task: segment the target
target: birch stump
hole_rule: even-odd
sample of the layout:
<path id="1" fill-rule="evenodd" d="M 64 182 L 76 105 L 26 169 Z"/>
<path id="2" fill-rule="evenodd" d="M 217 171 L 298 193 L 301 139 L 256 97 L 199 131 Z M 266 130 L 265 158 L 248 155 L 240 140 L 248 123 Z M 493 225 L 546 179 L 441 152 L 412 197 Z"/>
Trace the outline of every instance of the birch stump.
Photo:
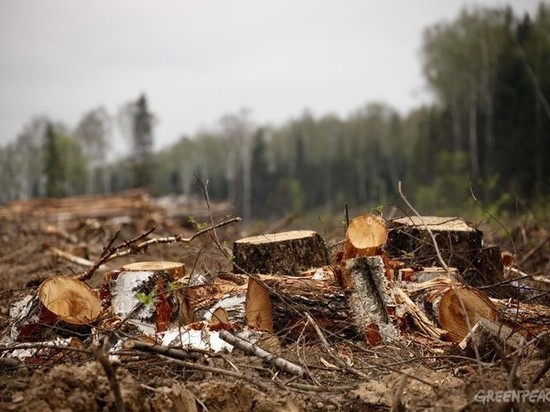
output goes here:
<path id="1" fill-rule="evenodd" d="M 174 283 L 183 276 L 185 271 L 183 264 L 178 262 L 153 261 L 151 262 L 139 262 L 126 265 L 119 270 L 111 272 L 105 275 L 104 281 L 101 291 L 101 295 L 104 305 L 111 307 L 115 315 L 123 318 L 130 324 L 134 325 L 143 333 L 150 335 L 166 330 L 169 324 L 178 321 L 180 307 L 177 295 L 181 285 Z"/>
<path id="2" fill-rule="evenodd" d="M 296 275 L 307 269 L 325 266 L 329 263 L 328 253 L 323 240 L 320 235 L 313 231 L 299 230 L 244 238 L 236 241 L 233 246 L 234 268 L 235 273 L 251 273 Z"/>

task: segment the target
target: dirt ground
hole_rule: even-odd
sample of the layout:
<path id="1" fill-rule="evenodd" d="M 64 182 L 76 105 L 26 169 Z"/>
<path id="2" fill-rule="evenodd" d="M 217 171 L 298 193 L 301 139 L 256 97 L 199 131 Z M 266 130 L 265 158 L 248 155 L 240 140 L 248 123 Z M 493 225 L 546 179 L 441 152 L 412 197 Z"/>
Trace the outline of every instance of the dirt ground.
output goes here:
<path id="1" fill-rule="evenodd" d="M 348 411 L 385 410 L 437 411 L 448 410 L 550 410 L 550 377 L 548 372 L 533 385 L 532 380 L 547 366 L 550 351 L 542 347 L 481 362 L 461 351 L 455 343 L 430 341 L 413 331 L 394 344 L 368 348 L 361 339 L 351 340 L 332 338 L 330 353 L 313 334 L 303 331 L 297 334 L 281 334 L 282 349 L 280 355 L 303 366 L 307 372 L 301 379 L 236 350 L 230 354 L 203 355 L 195 363 L 212 369 L 202 371 L 151 353 L 128 351 L 112 362 L 125 409 L 129 411 L 277 411 L 344 410 Z M 55 255 L 54 247 L 94 261 L 119 229 L 117 243 L 137 235 L 154 223 L 157 227 L 152 236 L 160 237 L 183 233 L 190 237 L 197 229 L 181 222 L 127 221 L 123 223 L 90 219 L 69 224 L 35 219 L 23 220 L 4 219 L 0 224 L 0 333 L 4 334 L 10 325 L 9 302 L 33 291 L 45 279 L 53 274 L 73 275 L 82 274 L 85 268 Z M 0 410 L 21 411 L 89 411 L 117 409 L 116 399 L 106 372 L 94 355 L 89 341 L 84 340 L 72 348 L 41 348 L 37 355 L 22 362 L 10 356 L 15 346 L 0 344 Z M 231 265 L 209 233 L 187 243 L 151 245 L 145 252 L 109 262 L 106 267 L 97 272 L 88 283 L 93 287 L 99 286 L 106 271 L 117 268 L 128 262 L 144 260 L 168 260 L 184 262 L 188 272 L 200 273 L 211 279 L 218 273 L 231 270 Z M 236 223 L 216 231 L 222 246 L 231 249 L 232 242 L 244 234 Z M 516 403 L 504 402 L 502 390 L 525 391 L 539 395 Z M 527 251 L 537 245 L 541 238 L 520 246 Z M 63 227 L 62 233 L 56 233 L 51 227 Z M 329 243 L 338 240 L 338 231 L 335 236 Z M 237 377 L 223 371 L 237 372 Z"/>

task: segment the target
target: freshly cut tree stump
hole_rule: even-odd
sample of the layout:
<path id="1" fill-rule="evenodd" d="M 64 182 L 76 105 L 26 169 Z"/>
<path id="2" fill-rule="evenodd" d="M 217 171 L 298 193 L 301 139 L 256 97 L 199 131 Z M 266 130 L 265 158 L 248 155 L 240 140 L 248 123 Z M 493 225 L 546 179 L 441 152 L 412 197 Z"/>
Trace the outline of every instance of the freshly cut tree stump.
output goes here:
<path id="1" fill-rule="evenodd" d="M 437 254 L 431 237 L 426 227 L 431 231 L 435 238 L 442 256 L 446 264 L 458 268 L 462 272 L 470 268 L 482 245 L 482 232 L 470 226 L 462 219 L 455 217 L 412 216 L 396 219 L 391 221 L 387 244 L 387 250 L 390 256 L 404 258 L 408 264 L 426 266 L 442 265 L 437 259 Z"/>
<path id="2" fill-rule="evenodd" d="M 361 257 L 347 260 L 344 272 L 344 283 L 349 293 L 349 305 L 353 314 L 353 320 L 363 334 L 366 341 L 373 346 L 383 343 L 388 343 L 397 339 L 399 335 L 399 331 L 395 326 L 392 318 L 396 308 L 395 301 L 386 274 L 386 270 L 382 259 L 379 255 L 369 257 Z"/>
<path id="3" fill-rule="evenodd" d="M 371 256 L 376 254 L 379 249 L 386 241 L 388 233 L 383 219 L 373 215 L 365 215 L 352 219 L 349 223 L 346 233 L 346 237 L 343 250 L 343 259 L 345 260 L 359 256 Z"/>
<path id="4" fill-rule="evenodd" d="M 482 292 L 452 280 L 447 277 L 442 277 L 408 287 L 408 295 L 422 307 L 428 316 L 440 327 L 448 332 L 447 338 L 454 342 L 460 342 L 480 319 L 498 320 L 498 313 L 496 308 L 489 298 Z"/>
<path id="5" fill-rule="evenodd" d="M 96 321 L 102 311 L 101 302 L 88 285 L 83 282 L 73 278 L 61 276 L 56 276 L 47 279 L 41 284 L 36 295 L 30 296 L 12 306 L 12 315 L 15 319 L 12 328 L 11 337 L 21 341 L 35 341 L 44 340 L 48 337 L 60 336 L 64 337 L 88 333 L 90 332 L 90 325 Z"/>
<path id="6" fill-rule="evenodd" d="M 110 305 L 115 315 L 127 319 L 127 323 L 134 325 L 144 333 L 150 335 L 167 330 L 168 325 L 178 321 L 180 307 L 177 295 L 180 286 L 174 282 L 184 275 L 184 264 L 176 262 L 152 261 L 134 263 L 123 266 L 120 270 L 106 274 L 101 292 L 101 297 L 106 306 Z"/>
<path id="7" fill-rule="evenodd" d="M 299 230 L 244 238 L 236 241 L 233 246 L 234 268 L 235 273 L 253 273 L 272 274 L 295 275 L 304 270 L 324 266 L 329 263 L 328 254 L 323 240 L 320 235 L 313 231 Z"/>
<path id="8" fill-rule="evenodd" d="M 306 323 L 304 313 L 309 313 L 319 326 L 332 334 L 328 335 L 343 338 L 355 338 L 359 333 L 353 322 L 352 314 L 345 293 L 335 280 L 333 275 L 330 279 L 311 277 L 282 276 L 266 275 L 257 275 L 259 282 L 250 278 L 247 296 L 247 318 L 249 325 L 262 330 L 270 330 L 270 326 L 277 334 L 286 338 L 294 339 L 302 334 Z"/>

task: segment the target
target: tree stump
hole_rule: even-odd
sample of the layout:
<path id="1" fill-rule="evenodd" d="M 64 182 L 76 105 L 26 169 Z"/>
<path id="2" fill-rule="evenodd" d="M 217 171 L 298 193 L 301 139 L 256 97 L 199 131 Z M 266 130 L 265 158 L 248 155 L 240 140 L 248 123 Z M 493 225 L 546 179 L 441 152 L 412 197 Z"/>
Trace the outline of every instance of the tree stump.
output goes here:
<path id="1" fill-rule="evenodd" d="M 461 273 L 471 267 L 474 260 L 482 248 L 482 232 L 470 226 L 462 219 L 455 217 L 412 216 L 391 220 L 387 244 L 387 250 L 390 256 L 403 258 L 409 265 L 438 266 L 442 265 L 437 259 L 437 254 L 429 230 L 434 235 L 439 249 L 446 264 L 458 268 Z"/>
<path id="2" fill-rule="evenodd" d="M 322 267 L 329 263 L 328 254 L 323 239 L 314 231 L 299 230 L 244 238 L 236 241 L 233 246 L 234 268 L 235 273 L 251 273 L 296 275 L 300 272 L 315 267 Z"/>
<path id="3" fill-rule="evenodd" d="M 74 278 L 59 276 L 47 278 L 41 285 L 36 294 L 29 296 L 12 306 L 10 315 L 15 319 L 11 331 L 11 338 L 23 341 L 38 341 L 57 336 L 66 337 L 89 333 L 91 324 L 95 322 L 101 313 L 102 309 L 100 300 L 87 284 Z"/>
<path id="4" fill-rule="evenodd" d="M 184 264 L 177 262 L 151 261 L 153 262 L 139 262 L 126 265 L 119 270 L 106 274 L 101 291 L 101 298 L 106 306 L 110 305 L 114 314 L 124 319 L 130 324 L 134 325 L 144 333 L 150 335 L 166 330 L 169 324 L 177 321 L 179 317 L 179 303 L 177 295 L 181 287 L 175 281 L 182 277 L 184 273 Z"/>

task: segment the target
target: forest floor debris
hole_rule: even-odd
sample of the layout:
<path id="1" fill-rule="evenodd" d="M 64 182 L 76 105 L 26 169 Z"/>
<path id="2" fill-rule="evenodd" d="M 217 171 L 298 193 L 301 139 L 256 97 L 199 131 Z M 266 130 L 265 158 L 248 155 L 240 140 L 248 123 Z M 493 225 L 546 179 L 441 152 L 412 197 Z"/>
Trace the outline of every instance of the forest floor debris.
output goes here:
<path id="1" fill-rule="evenodd" d="M 230 353 L 186 348 L 189 357 L 177 359 L 172 354 L 141 350 L 154 342 L 134 331 L 130 336 L 141 344 L 117 347 L 116 354 L 108 359 L 114 370 L 114 377 L 99 364 L 97 352 L 112 347 L 107 333 L 100 342 L 67 338 L 48 344 L 37 342 L 14 342 L 0 346 L 0 407 L 9 410 L 56 410 L 62 408 L 77 410 L 116 409 L 116 397 L 109 381 L 115 378 L 127 411 L 176 409 L 186 411 L 249 410 L 399 410 L 485 410 L 500 391 L 543 393 L 534 401 L 516 402 L 517 409 L 544 410 L 550 401 L 549 344 L 516 341 L 510 350 L 498 344 L 480 359 L 470 350 L 464 350 L 455 342 L 435 339 L 415 330 L 377 346 L 368 345 L 362 337 L 339 336 L 316 319 L 311 326 L 315 311 L 309 311 L 290 329 L 275 329 L 260 345 L 303 372 L 294 374 L 236 348 Z M 117 216 L 82 217 L 83 209 L 77 208 L 78 218 L 57 219 L 11 218 L 5 213 L 1 215 L 0 254 L 1 285 L 0 300 L 2 332 L 9 331 L 13 321 L 9 315 L 10 302 L 29 294 L 52 275 L 79 276 L 85 271 L 80 263 L 51 252 L 53 247 L 95 263 L 118 232 L 121 240 L 139 237 L 149 227 L 156 226 L 147 238 L 181 236 L 193 240 L 186 243 L 154 243 L 97 267 L 88 282 L 91 287 L 102 287 L 104 274 L 134 262 L 167 261 L 184 263 L 188 275 L 200 276 L 199 286 L 222 276 L 239 283 L 239 277 L 232 274 L 234 262 L 227 259 L 228 244 L 241 237 L 238 225 L 227 225 L 216 230 L 216 235 L 192 236 L 209 225 L 208 221 L 200 227 L 181 224 L 185 211 L 171 212 L 177 219 L 168 218 L 162 211 L 143 208 L 144 212 L 124 221 Z M 517 269 L 548 280 L 548 231 L 538 227 L 536 239 L 525 234 L 526 244 L 519 245 L 530 259 Z M 541 337 L 550 330 L 549 319 L 540 316 L 545 309 L 522 315 L 522 324 L 537 323 Z M 514 307 L 511 297 L 496 304 L 500 311 L 505 307 L 511 317 Z M 535 292 L 541 308 L 547 308 L 543 290 Z M 329 274 L 319 270 L 311 274 L 312 279 L 326 279 Z M 13 353 L 32 350 L 30 357 L 18 359 Z M 392 274 L 412 275 L 396 266 Z M 528 265 L 532 260 L 546 263 L 536 268 Z M 330 250 L 334 256 L 343 247 L 341 243 Z M 335 245 L 345 234 L 343 229 L 341 235 L 329 241 Z M 217 222 L 227 218 L 225 214 L 211 217 Z M 516 314 L 525 306 L 515 300 Z M 416 268 L 420 276 L 433 276 Z M 305 308 L 316 303 L 302 301 Z"/>

